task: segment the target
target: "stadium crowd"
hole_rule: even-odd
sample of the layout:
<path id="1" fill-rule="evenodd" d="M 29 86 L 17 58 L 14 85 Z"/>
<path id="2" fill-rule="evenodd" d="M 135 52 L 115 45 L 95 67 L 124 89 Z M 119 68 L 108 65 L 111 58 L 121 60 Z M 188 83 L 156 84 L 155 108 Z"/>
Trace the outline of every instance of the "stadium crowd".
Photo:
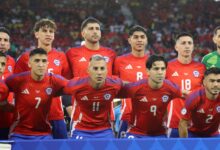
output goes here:
<path id="1" fill-rule="evenodd" d="M 185 30 L 190 32 L 194 35 L 196 47 L 195 50 L 196 60 L 201 60 L 202 56 L 206 54 L 214 49 L 211 39 L 212 32 L 217 23 L 219 23 L 219 2 L 199 0 L 168 0 L 170 1 L 162 0 L 149 1 L 143 0 L 110 0 L 106 1 L 98 0 L 91 1 L 87 0 L 62 1 L 56 0 L 45 0 L 41 1 L 37 0 L 22 0 L 17 1 L 13 0 L 2 0 L 0 3 L 0 18 L 1 20 L 0 25 L 8 27 L 12 34 L 12 44 L 11 52 L 14 57 L 18 57 L 21 52 L 32 48 L 35 44 L 32 32 L 32 25 L 40 18 L 50 18 L 56 21 L 59 30 L 57 31 L 54 46 L 59 50 L 65 51 L 73 46 L 81 45 L 80 44 L 82 40 L 79 29 L 80 28 L 80 24 L 87 16 L 94 16 L 103 22 L 102 28 L 104 32 L 103 31 L 102 45 L 104 45 L 112 48 L 120 55 L 129 51 L 129 46 L 127 42 L 128 30 L 131 25 L 138 24 L 148 29 L 149 39 L 149 43 L 147 49 L 149 49 L 151 53 L 163 54 L 166 58 L 170 59 L 176 56 L 174 49 L 173 51 L 174 38 L 177 32 Z"/>

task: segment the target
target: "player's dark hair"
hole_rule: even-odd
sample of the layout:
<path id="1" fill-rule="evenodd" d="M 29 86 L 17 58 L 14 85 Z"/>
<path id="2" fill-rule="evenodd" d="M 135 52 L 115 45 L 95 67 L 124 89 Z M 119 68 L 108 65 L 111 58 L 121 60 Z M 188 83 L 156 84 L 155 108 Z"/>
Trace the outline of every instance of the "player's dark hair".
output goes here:
<path id="1" fill-rule="evenodd" d="M 37 54 L 46 55 L 47 55 L 47 53 L 44 49 L 40 48 L 35 48 L 37 49 L 32 50 L 29 55 L 29 57 L 31 57 Z"/>
<path id="2" fill-rule="evenodd" d="M 102 55 L 97 54 L 93 55 L 90 59 L 90 62 L 94 60 L 97 61 L 101 61 L 102 60 L 106 61 L 104 57 Z"/>
<path id="3" fill-rule="evenodd" d="M 217 35 L 217 31 L 220 30 L 220 26 L 217 26 L 214 30 L 213 34 L 216 35 Z"/>
<path id="4" fill-rule="evenodd" d="M 191 34 L 187 32 L 183 32 L 179 33 L 176 37 L 175 39 L 176 43 L 178 39 L 179 40 L 181 37 L 186 36 L 191 37 L 193 40 L 193 38 L 192 34 Z"/>
<path id="5" fill-rule="evenodd" d="M 0 57 L 6 57 L 6 53 L 5 55 L 4 53 L 0 51 Z"/>
<path id="6" fill-rule="evenodd" d="M 5 27 L 0 27 L 0 32 L 2 32 L 8 34 L 10 38 L 10 31 Z"/>
<path id="7" fill-rule="evenodd" d="M 143 32 L 147 37 L 147 30 L 143 27 L 139 25 L 135 25 L 131 27 L 128 33 L 129 37 L 133 35 L 134 32 L 138 31 Z"/>
<path id="8" fill-rule="evenodd" d="M 210 74 L 217 74 L 215 75 L 220 74 L 220 68 L 214 67 L 207 69 L 204 74 L 204 78 L 208 76 Z"/>
<path id="9" fill-rule="evenodd" d="M 164 62 L 166 69 L 167 67 L 167 63 L 166 59 L 162 56 L 158 55 L 151 55 L 148 59 L 146 63 L 146 68 L 150 70 L 151 69 L 154 62 L 159 61 L 163 61 Z"/>
<path id="10" fill-rule="evenodd" d="M 97 19 L 93 17 L 89 17 L 87 18 L 82 22 L 81 27 L 81 31 L 90 23 L 96 23 L 100 25 L 101 27 L 101 22 Z"/>
<path id="11" fill-rule="evenodd" d="M 44 18 L 40 20 L 35 23 L 33 30 L 34 32 L 38 32 L 40 28 L 44 27 L 48 27 L 54 29 L 56 32 L 57 28 L 56 23 L 54 21 L 47 18 Z"/>

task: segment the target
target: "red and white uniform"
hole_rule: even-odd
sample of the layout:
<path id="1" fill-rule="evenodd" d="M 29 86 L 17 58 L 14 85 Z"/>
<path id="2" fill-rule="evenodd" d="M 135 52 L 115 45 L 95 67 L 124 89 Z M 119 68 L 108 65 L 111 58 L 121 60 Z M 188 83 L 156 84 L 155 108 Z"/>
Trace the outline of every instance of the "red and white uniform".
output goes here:
<path id="1" fill-rule="evenodd" d="M 138 81 L 142 79 L 147 78 L 146 66 L 146 62 L 148 58 L 148 55 L 144 55 L 143 57 L 136 57 L 131 53 L 120 56 L 119 56 L 115 59 L 113 71 L 113 74 L 116 75 L 122 79 L 123 81 L 134 82 Z M 129 116 L 132 110 L 131 101 L 131 100 L 126 99 L 122 99 L 121 116 L 122 116 L 121 119 L 124 120 L 128 120 L 129 122 Z"/>
<path id="2" fill-rule="evenodd" d="M 34 80 L 31 76 L 30 72 L 22 72 L 24 73 L 16 74 L 11 76 L 6 79 L 6 83 L 10 91 L 14 93 L 15 99 L 15 103 L 14 120 L 10 130 L 11 134 L 16 133 L 16 134 L 33 135 L 46 135 L 51 133 L 51 129 L 50 124 L 48 121 L 48 114 L 51 106 L 52 98 L 58 96 L 62 93 L 63 89 L 67 84 L 67 80 L 62 77 L 58 75 L 49 74 L 45 74 L 44 80 L 38 81 Z"/>
<path id="3" fill-rule="evenodd" d="M 48 68 L 48 73 L 58 74 L 63 76 L 64 77 L 69 78 L 70 76 L 69 66 L 65 53 L 52 49 L 52 50 L 48 52 L 48 63 L 49 61 Z M 50 111 L 49 120 L 63 120 L 64 118 L 64 113 L 63 113 L 61 97 L 54 97 L 52 103 Z M 29 56 L 30 51 L 23 53 L 18 59 L 15 66 L 15 73 L 18 73 L 31 70 L 30 69 L 28 66 Z"/>
<path id="4" fill-rule="evenodd" d="M 99 89 L 94 89 L 89 83 L 89 77 L 82 77 L 84 78 L 79 78 L 71 80 L 68 84 L 66 88 L 64 90 L 65 93 L 72 94 L 75 98 L 73 106 L 73 113 L 75 113 L 76 106 L 79 111 L 74 117 L 73 120 L 72 130 L 73 132 L 76 128 L 78 130 L 91 131 L 103 130 L 107 129 L 111 127 L 110 122 L 110 118 L 112 111 L 112 101 L 118 93 L 121 87 L 122 83 L 122 81 L 118 78 L 113 78 L 107 77 L 105 81 L 105 84 Z"/>
<path id="5" fill-rule="evenodd" d="M 122 95 L 125 95 L 132 98 L 132 108 L 131 125 L 127 131 L 133 134 L 145 135 L 154 136 L 165 134 L 164 119 L 168 103 L 174 98 L 177 97 L 181 97 L 181 93 L 179 87 L 168 80 L 165 80 L 162 87 L 158 89 L 152 89 L 148 84 L 148 79 L 144 79 L 137 82 L 131 83 L 126 85 L 123 89 Z"/>
<path id="6" fill-rule="evenodd" d="M 188 64 L 183 64 L 181 63 L 176 59 L 169 61 L 166 73 L 166 78 L 171 81 L 178 85 L 181 89 L 181 90 L 185 90 L 192 91 L 201 87 L 205 69 L 205 67 L 202 63 L 193 61 L 192 62 Z M 184 100 L 180 98 L 178 99 L 172 100 L 168 106 L 168 116 L 167 127 L 172 128 L 178 128 L 179 121 L 181 116 L 180 113 L 184 105 Z"/>
<path id="7" fill-rule="evenodd" d="M 108 71 L 108 75 L 112 76 L 112 68 L 114 60 L 116 56 L 116 53 L 111 49 L 104 47 L 101 46 L 98 50 L 93 50 L 89 49 L 83 45 L 83 46 L 78 47 L 69 49 L 66 54 L 68 60 L 71 68 L 72 73 L 74 77 L 84 77 L 88 75 L 87 72 L 88 65 L 91 57 L 96 54 L 99 54 L 105 57 L 107 63 Z"/>
<path id="8" fill-rule="evenodd" d="M 220 133 L 218 131 L 220 123 L 220 94 L 216 100 L 210 100 L 206 97 L 205 90 L 206 89 L 202 88 L 196 91 L 195 91 L 189 95 L 186 99 L 185 106 L 186 110 L 183 109 L 182 112 L 182 117 L 183 119 L 191 121 L 191 125 L 189 129 L 188 130 L 197 135 L 202 137 L 203 136 L 212 136 Z"/>

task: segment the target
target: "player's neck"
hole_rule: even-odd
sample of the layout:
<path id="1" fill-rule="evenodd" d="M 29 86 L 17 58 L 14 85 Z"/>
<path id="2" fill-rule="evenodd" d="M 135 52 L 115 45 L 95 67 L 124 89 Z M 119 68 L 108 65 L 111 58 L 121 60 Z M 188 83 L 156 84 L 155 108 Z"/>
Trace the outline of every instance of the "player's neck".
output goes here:
<path id="1" fill-rule="evenodd" d="M 158 89 L 162 87 L 163 83 L 163 82 L 160 83 L 156 82 L 149 78 L 148 81 L 148 85 L 153 89 Z"/>
<path id="2" fill-rule="evenodd" d="M 144 55 L 144 51 L 138 51 L 132 50 L 132 52 L 131 52 L 133 56 L 138 57 L 143 57 Z"/>
<path id="3" fill-rule="evenodd" d="M 91 50 L 99 50 L 100 46 L 99 42 L 93 43 L 86 41 L 85 42 L 85 47 Z"/>
<path id="4" fill-rule="evenodd" d="M 210 100 L 216 100 L 217 99 L 219 94 L 214 95 L 209 92 L 206 90 L 205 89 L 206 97 Z"/>
<path id="5" fill-rule="evenodd" d="M 104 82 L 100 83 L 97 83 L 91 80 L 89 80 L 89 84 L 95 89 L 100 89 L 104 84 Z"/>
<path id="6" fill-rule="evenodd" d="M 180 63 L 184 64 L 188 64 L 192 62 L 192 57 L 191 56 L 187 57 L 179 56 L 177 58 Z"/>
<path id="7" fill-rule="evenodd" d="M 52 45 L 48 45 L 40 44 L 39 42 L 38 47 L 39 48 L 40 48 L 44 49 L 47 53 L 52 50 Z"/>
<path id="8" fill-rule="evenodd" d="M 217 46 L 217 52 L 220 56 L 220 47 L 218 48 Z"/>
<path id="9" fill-rule="evenodd" d="M 33 80 L 38 81 L 39 81 L 43 80 L 44 76 L 45 75 L 40 76 L 35 74 L 31 72 L 31 76 Z"/>

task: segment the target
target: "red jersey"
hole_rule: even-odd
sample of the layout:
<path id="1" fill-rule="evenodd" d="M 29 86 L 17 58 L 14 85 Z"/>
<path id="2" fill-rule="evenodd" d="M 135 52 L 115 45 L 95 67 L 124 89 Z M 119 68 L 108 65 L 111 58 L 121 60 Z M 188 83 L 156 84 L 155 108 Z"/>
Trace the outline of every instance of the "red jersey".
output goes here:
<path id="1" fill-rule="evenodd" d="M 10 57 L 12 56 L 7 55 L 6 57 L 7 61 L 6 59 L 6 64 L 4 72 L 2 76 L 2 79 L 5 79 L 12 74 L 13 74 L 15 65 L 15 61 L 14 58 Z"/>
<path id="2" fill-rule="evenodd" d="M 115 60 L 114 65 L 113 74 L 116 75 L 122 79 L 123 81 L 134 82 L 138 81 L 142 79 L 147 78 L 146 66 L 146 62 L 148 57 L 148 55 L 144 55 L 144 57 L 136 57 L 131 53 L 117 57 Z M 121 116 L 121 120 L 126 120 L 130 121 L 129 116 L 132 110 L 131 101 L 131 99 L 122 99 Z"/>
<path id="3" fill-rule="evenodd" d="M 68 63 L 65 53 L 57 51 L 58 50 L 53 49 L 52 50 L 48 52 L 48 63 L 49 61 L 48 68 L 48 73 L 52 73 L 61 75 L 67 78 L 71 77 L 70 76 L 69 66 Z M 60 120 L 64 119 L 64 113 L 63 113 L 61 97 L 56 97 L 52 102 L 52 103 L 50 111 L 49 120 Z M 29 55 L 30 51 L 28 51 L 21 55 L 18 59 L 15 66 L 15 73 L 19 73 L 21 72 L 28 71 L 31 69 L 28 67 Z"/>
<path id="4" fill-rule="evenodd" d="M 13 74 L 14 70 L 15 62 L 14 58 L 10 57 L 12 56 L 7 55 L 6 58 L 6 64 L 5 69 L 3 74 L 0 78 L 3 80 L 7 78 L 9 76 Z M 13 117 L 13 113 L 9 112 L 5 112 L 0 110 L 0 112 L 1 120 L 2 120 L 0 124 L 0 128 L 9 128 L 11 126 Z M 13 93 L 9 93 L 9 95 L 7 99 L 9 103 L 13 103 Z"/>
<path id="5" fill-rule="evenodd" d="M 24 73 L 16 74 L 11 76 L 6 79 L 6 83 L 9 88 L 9 90 L 15 93 L 15 103 L 14 120 L 10 130 L 11 134 L 15 133 L 19 134 L 30 135 L 46 135 L 51 133 L 51 128 L 47 118 L 48 118 L 48 114 L 51 106 L 52 98 L 55 96 L 59 96 L 62 92 L 64 87 L 66 86 L 67 82 L 64 78 L 58 75 L 48 74 L 45 75 L 44 79 L 40 81 L 36 81 L 32 79 L 30 72 L 22 72 Z"/>
<path id="6" fill-rule="evenodd" d="M 117 57 L 114 63 L 114 67 L 113 74 L 119 76 L 123 81 L 134 82 L 142 79 L 147 78 L 146 66 L 146 62 L 148 57 L 148 55 L 146 55 L 143 57 L 135 57 L 131 53 L 127 54 Z"/>
<path id="7" fill-rule="evenodd" d="M 201 87 L 205 69 L 205 67 L 202 63 L 193 61 L 191 63 L 187 64 L 182 64 L 176 59 L 172 60 L 168 63 L 168 64 L 166 76 L 167 79 L 175 83 L 180 87 L 181 87 L 181 90 L 186 90 L 191 91 Z M 184 105 L 184 100 L 179 98 L 180 99 L 175 99 L 173 102 L 172 100 L 168 106 L 168 117 L 167 126 L 170 128 L 178 128 L 178 126 L 180 118 L 180 112 Z"/>
<path id="8" fill-rule="evenodd" d="M 2 79 L 1 81 L 0 79 L 0 103 L 4 103 L 4 102 L 8 96 L 9 92 L 8 88 Z"/>
<path id="9" fill-rule="evenodd" d="M 206 89 L 202 88 L 196 91 L 195 91 L 189 95 L 186 99 L 185 105 L 186 111 L 183 108 L 182 113 L 182 118 L 186 120 L 191 120 L 191 126 L 188 130 L 202 137 L 207 137 L 212 136 L 219 133 L 218 131 L 220 123 L 220 94 L 216 100 L 210 100 L 206 97 L 205 90 Z"/>
<path id="10" fill-rule="evenodd" d="M 108 75 L 112 75 L 112 68 L 114 60 L 116 56 L 116 53 L 112 50 L 108 48 L 104 47 L 101 46 L 98 50 L 93 50 L 89 49 L 83 45 L 83 46 L 78 47 L 69 49 L 66 54 L 68 60 L 71 68 L 72 73 L 74 77 L 83 77 L 88 75 L 87 72 L 88 65 L 91 57 L 96 54 L 98 54 L 102 55 L 105 59 L 107 63 L 108 71 Z"/>
<path id="11" fill-rule="evenodd" d="M 122 81 L 118 78 L 111 78 L 107 77 L 107 78 L 104 85 L 99 89 L 94 89 L 89 83 L 89 77 L 85 77 L 78 79 L 74 79 L 69 82 L 67 86 L 64 90 L 66 94 L 72 94 L 75 98 L 75 100 L 73 106 L 73 116 L 74 116 L 73 121 L 72 129 L 75 130 L 75 129 L 82 130 L 92 131 L 97 130 L 103 130 L 111 127 L 110 124 L 112 101 L 115 97 L 120 89 L 122 84 Z M 75 113 L 76 106 L 79 111 L 78 113 L 77 111 L 77 117 L 74 113 Z"/>
<path id="12" fill-rule="evenodd" d="M 132 99 L 132 107 L 131 124 L 128 130 L 128 132 L 135 134 L 146 135 L 154 136 L 158 135 L 165 134 L 164 119 L 166 113 L 166 109 L 168 104 L 173 98 L 177 97 L 181 97 L 181 93 L 179 87 L 168 80 L 164 80 L 163 85 L 161 88 L 157 89 L 152 89 L 148 84 L 148 79 L 144 79 L 137 82 L 131 83 L 126 85 L 123 89 L 123 93 L 125 93 L 126 97 L 131 97 Z"/>

